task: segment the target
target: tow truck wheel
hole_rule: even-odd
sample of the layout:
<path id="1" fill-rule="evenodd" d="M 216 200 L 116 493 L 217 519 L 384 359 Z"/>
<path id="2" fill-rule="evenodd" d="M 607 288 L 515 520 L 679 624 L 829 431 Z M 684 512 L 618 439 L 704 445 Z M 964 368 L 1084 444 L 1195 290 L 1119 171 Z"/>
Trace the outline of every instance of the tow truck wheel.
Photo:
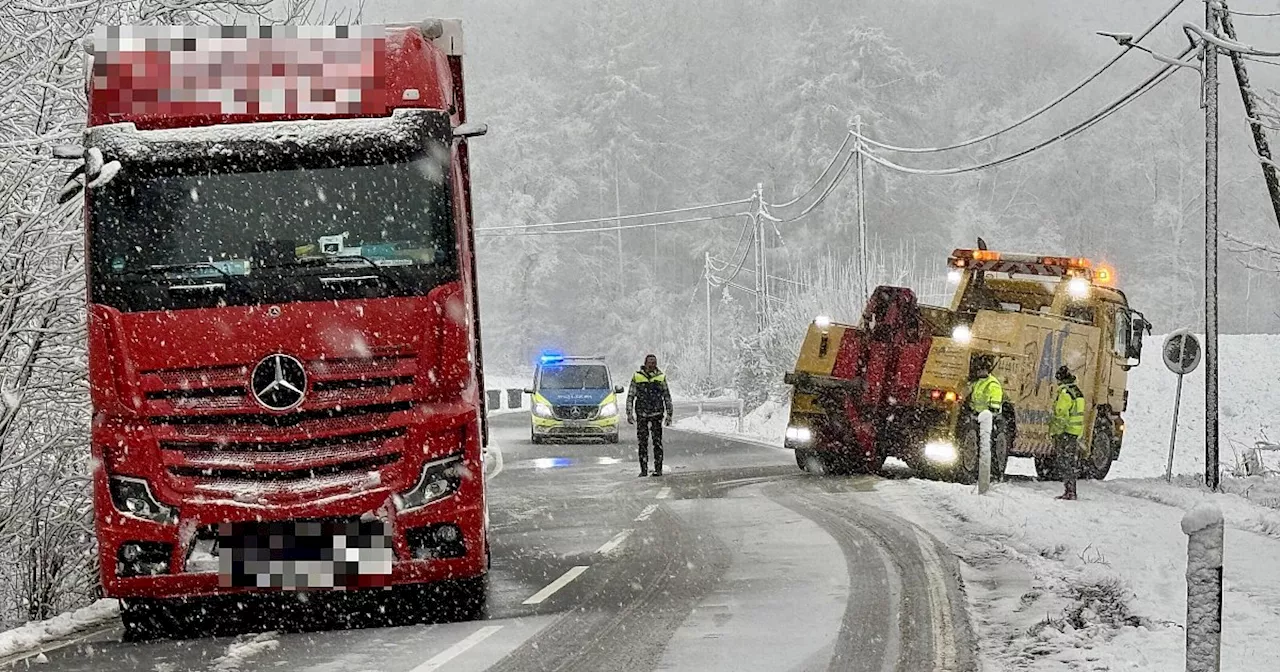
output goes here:
<path id="1" fill-rule="evenodd" d="M 809 462 L 813 458 L 811 451 L 800 449 L 794 449 L 796 463 L 800 470 L 805 471 L 809 471 Z"/>
<path id="2" fill-rule="evenodd" d="M 967 485 L 976 482 L 977 478 L 979 458 L 979 451 L 977 443 L 977 432 L 972 430 L 959 432 L 957 444 L 957 457 L 956 462 L 950 473 L 950 480 L 954 482 Z"/>
<path id="3" fill-rule="evenodd" d="M 1111 467 L 1114 457 L 1113 444 L 1114 446 L 1112 421 L 1101 413 L 1096 421 L 1091 439 L 1089 458 L 1080 465 L 1080 478 L 1101 480 L 1105 479 Z"/>
<path id="4" fill-rule="evenodd" d="M 1036 455 L 1034 459 L 1036 474 L 1039 481 L 1054 481 L 1061 480 L 1061 475 L 1057 473 L 1054 455 Z"/>

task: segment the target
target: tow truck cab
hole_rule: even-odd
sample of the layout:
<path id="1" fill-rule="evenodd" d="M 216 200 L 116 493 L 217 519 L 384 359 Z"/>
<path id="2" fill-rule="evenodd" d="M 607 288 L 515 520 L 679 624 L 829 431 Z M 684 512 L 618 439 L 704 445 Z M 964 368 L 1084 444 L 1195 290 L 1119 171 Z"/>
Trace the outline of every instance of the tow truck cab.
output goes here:
<path id="1" fill-rule="evenodd" d="M 609 443 L 618 443 L 619 396 L 625 391 L 622 387 L 613 385 L 609 367 L 602 357 L 543 355 L 539 360 L 535 373 L 533 385 L 524 391 L 531 396 L 531 442 L 541 444 L 557 438 L 599 438 Z"/>

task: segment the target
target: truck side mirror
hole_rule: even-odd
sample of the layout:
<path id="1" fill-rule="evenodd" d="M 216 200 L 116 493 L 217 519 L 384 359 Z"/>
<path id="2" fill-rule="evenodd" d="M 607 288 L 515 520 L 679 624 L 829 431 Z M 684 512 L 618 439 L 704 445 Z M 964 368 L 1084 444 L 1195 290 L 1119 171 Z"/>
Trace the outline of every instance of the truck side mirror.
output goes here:
<path id="1" fill-rule="evenodd" d="M 1143 317 L 1139 315 L 1134 315 L 1131 324 L 1131 331 L 1128 343 L 1126 355 L 1128 359 L 1141 361 L 1144 334 L 1151 332 L 1151 324 Z"/>
<path id="2" fill-rule="evenodd" d="M 524 394 L 530 395 L 534 395 L 534 390 L 531 388 L 524 388 L 523 390 Z"/>
<path id="3" fill-rule="evenodd" d="M 454 139 L 469 138 L 483 136 L 488 132 L 488 128 L 487 124 L 479 123 L 465 123 L 453 128 L 452 135 Z"/>

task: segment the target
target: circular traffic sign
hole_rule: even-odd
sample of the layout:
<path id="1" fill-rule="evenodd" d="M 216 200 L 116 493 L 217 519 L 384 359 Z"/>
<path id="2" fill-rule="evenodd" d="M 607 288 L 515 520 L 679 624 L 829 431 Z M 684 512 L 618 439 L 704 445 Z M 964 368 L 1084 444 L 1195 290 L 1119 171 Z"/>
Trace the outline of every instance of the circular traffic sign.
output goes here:
<path id="1" fill-rule="evenodd" d="M 1190 333 L 1183 331 L 1173 333 L 1166 338 L 1162 350 L 1163 360 L 1167 367 L 1173 372 L 1180 375 L 1188 374 L 1196 369 L 1201 357 L 1201 347 L 1199 341 Z"/>

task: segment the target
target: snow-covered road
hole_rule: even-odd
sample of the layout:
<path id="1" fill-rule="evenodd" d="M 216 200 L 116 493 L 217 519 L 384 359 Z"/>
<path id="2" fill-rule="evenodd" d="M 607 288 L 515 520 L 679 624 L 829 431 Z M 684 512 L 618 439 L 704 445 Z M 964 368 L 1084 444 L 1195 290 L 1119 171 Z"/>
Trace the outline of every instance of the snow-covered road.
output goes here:
<path id="1" fill-rule="evenodd" d="M 635 443 L 533 446 L 528 441 L 528 416 L 512 414 L 493 417 L 494 445 L 502 454 L 502 470 L 490 481 L 493 546 L 493 583 L 486 620 L 354 628 L 284 626 L 264 632 L 251 625 L 238 637 L 205 637 L 140 644 L 121 643 L 116 622 L 46 647 L 38 660 L 46 670 L 305 670 L 310 672 L 524 670 L 894 670 L 975 670 L 974 645 L 954 557 L 927 532 L 875 506 L 878 478 L 829 479 L 799 473 L 789 452 L 759 444 L 671 430 L 665 479 L 636 479 Z M 36 650 L 15 665 L 37 663 Z"/>

